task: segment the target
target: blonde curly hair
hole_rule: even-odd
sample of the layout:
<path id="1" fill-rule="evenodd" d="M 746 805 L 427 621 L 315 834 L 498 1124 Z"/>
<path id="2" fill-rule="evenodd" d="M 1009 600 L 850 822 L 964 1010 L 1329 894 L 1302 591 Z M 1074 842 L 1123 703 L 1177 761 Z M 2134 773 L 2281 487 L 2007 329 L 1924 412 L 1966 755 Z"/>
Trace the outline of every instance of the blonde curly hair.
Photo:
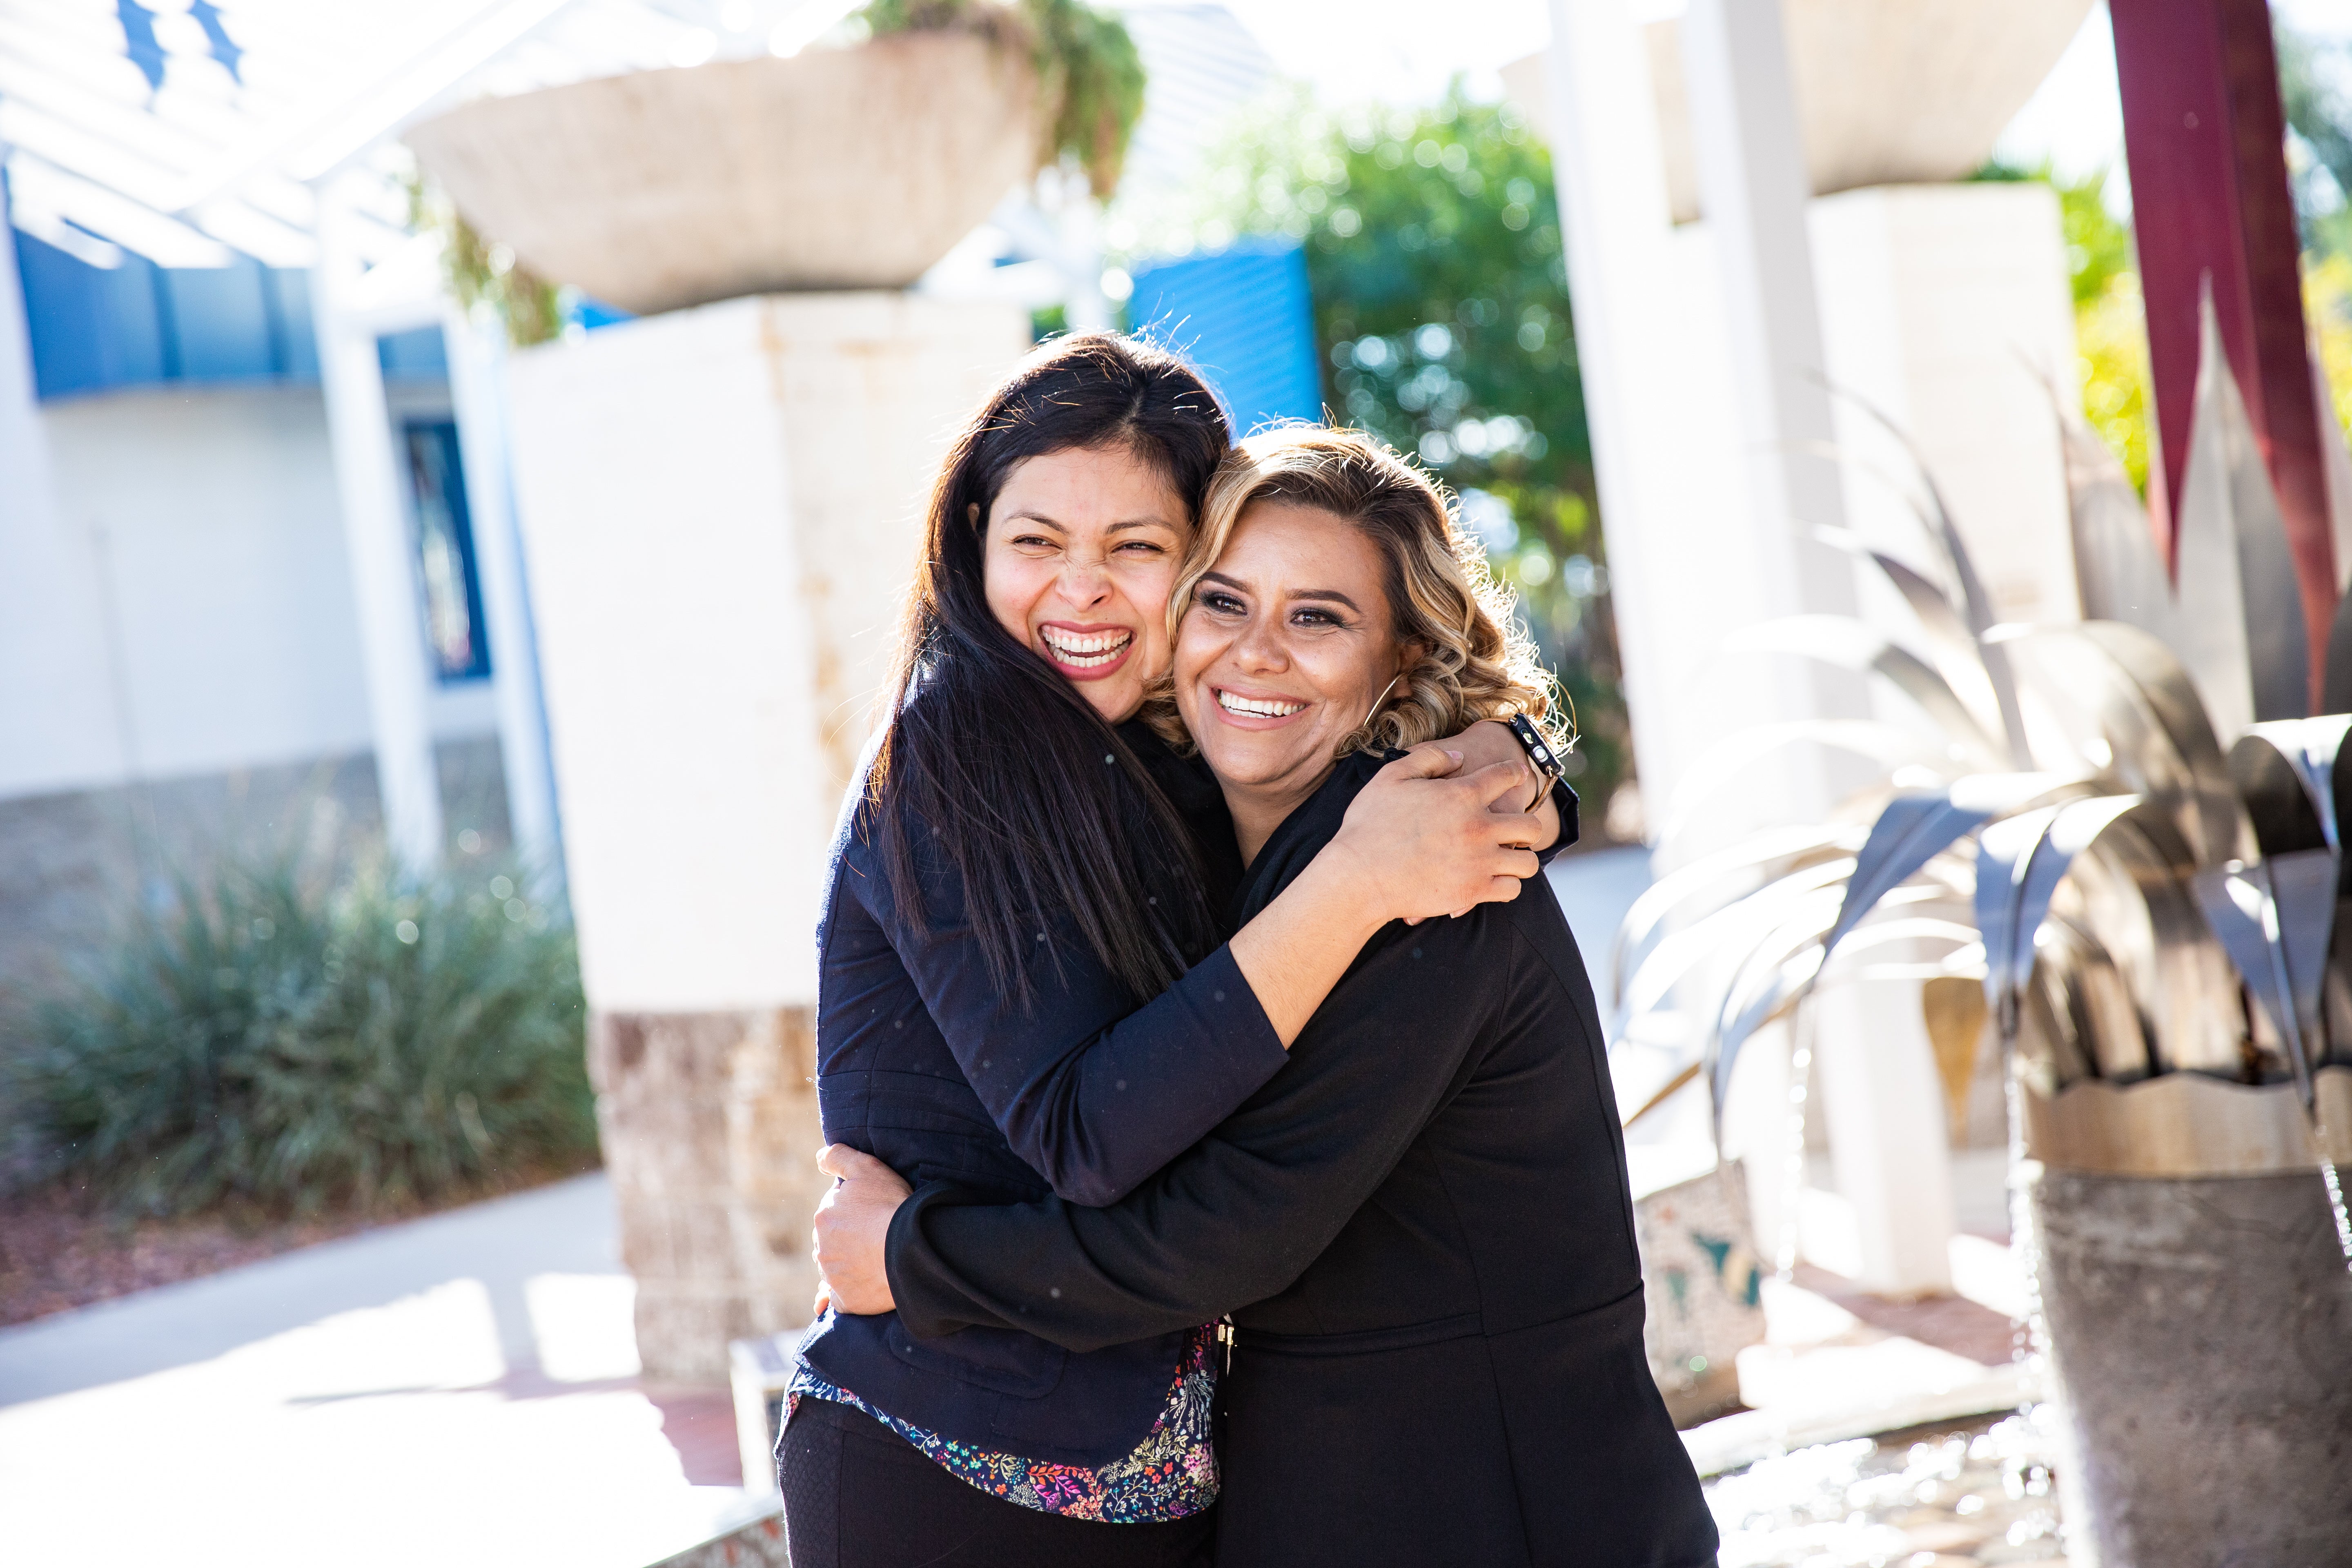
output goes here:
<path id="1" fill-rule="evenodd" d="M 1371 749 L 1400 749 L 1458 732 L 1475 721 L 1524 713 L 1563 756 L 1576 742 L 1572 709 L 1562 724 L 1560 689 L 1515 617 L 1516 597 L 1493 576 L 1479 543 L 1464 534 L 1450 498 L 1437 482 L 1380 441 L 1357 430 L 1289 424 L 1245 437 L 1229 454 L 1213 477 L 1168 608 L 1171 646 L 1200 580 L 1217 561 L 1247 507 L 1269 499 L 1327 511 L 1356 526 L 1381 552 L 1385 595 L 1396 635 L 1409 652 L 1405 674 L 1367 722 L 1343 739 L 1334 756 Z M 1193 744 L 1175 708 L 1172 674 L 1154 681 L 1142 714 L 1164 741 L 1188 753 Z"/>

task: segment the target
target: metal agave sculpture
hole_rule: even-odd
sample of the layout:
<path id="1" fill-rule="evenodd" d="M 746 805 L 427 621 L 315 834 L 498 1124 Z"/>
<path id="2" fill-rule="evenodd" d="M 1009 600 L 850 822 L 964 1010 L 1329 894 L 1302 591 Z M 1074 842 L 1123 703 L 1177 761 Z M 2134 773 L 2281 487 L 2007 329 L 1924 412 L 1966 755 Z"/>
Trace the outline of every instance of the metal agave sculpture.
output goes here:
<path id="1" fill-rule="evenodd" d="M 2180 591 L 2172 589 L 2136 494 L 2095 436 L 2063 416 L 2084 621 L 2062 626 L 1998 626 L 1953 517 L 1922 464 L 1907 494 L 1927 549 L 1924 571 L 1843 532 L 1823 532 L 1892 584 L 1915 624 L 1899 638 L 1843 617 L 1801 616 L 1751 629 L 1738 646 L 1826 659 L 1890 684 L 1927 716 L 1936 738 L 1895 724 L 1846 721 L 1769 725 L 1725 742 L 1738 755 L 1805 742 L 1870 758 L 1878 779 L 1829 824 L 1776 828 L 1664 876 L 1626 916 L 1615 954 L 1620 1038 L 1680 1039 L 1687 1066 L 1651 1103 L 1697 1078 L 1710 1089 L 1717 1140 L 1741 1049 L 1769 1025 L 1799 1016 L 1822 987 L 1877 976 L 1978 978 L 2010 1068 L 2021 1136 L 2091 1169 L 2196 1173 L 2308 1161 L 2315 1133 L 2323 1156 L 2352 1157 L 2352 921 L 2337 931 L 2347 786 L 2336 766 L 2352 716 L 2307 717 L 2308 644 L 2275 506 L 2208 306 L 2207 351 L 2180 526 Z M 1690 819 L 1719 769 L 1702 765 L 1665 815 L 1666 835 Z M 2301 1118 L 2280 1097 L 2205 1094 L 2217 1084 L 2292 1087 Z"/>

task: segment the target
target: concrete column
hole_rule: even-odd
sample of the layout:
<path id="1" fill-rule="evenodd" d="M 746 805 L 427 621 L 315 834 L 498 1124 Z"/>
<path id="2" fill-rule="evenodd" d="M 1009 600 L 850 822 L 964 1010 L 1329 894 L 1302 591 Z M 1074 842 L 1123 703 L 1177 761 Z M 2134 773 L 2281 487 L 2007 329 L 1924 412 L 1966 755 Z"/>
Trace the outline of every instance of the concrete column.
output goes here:
<path id="1" fill-rule="evenodd" d="M 1552 148 L 1575 333 L 1638 769 L 1654 803 L 1663 803 L 1696 742 L 1684 724 L 1685 687 L 1676 679 L 1687 636 L 1675 622 L 1675 553 L 1668 531 L 1683 509 L 1685 453 L 1677 450 L 1677 436 L 1688 432 L 1676 384 L 1668 244 L 1671 222 L 1654 92 L 1643 43 L 1626 0 L 1550 0 L 1551 43 L 1546 58 L 1545 125 Z"/>
<path id="2" fill-rule="evenodd" d="M 1849 558 L 1811 540 L 1811 529 L 1845 523 L 1841 475 L 1822 450 L 1835 441 L 1807 218 L 1811 192 L 1789 70 L 1779 0 L 1691 0 L 1680 25 L 1683 56 L 1702 196 L 1727 310 L 1730 359 L 1753 499 L 1758 564 L 1769 575 L 1763 591 L 1790 613 L 1853 615 L 1857 607 Z M 1865 717 L 1866 699 L 1857 679 L 1813 666 L 1804 675 L 1811 717 Z"/>
<path id="3" fill-rule="evenodd" d="M 429 720 L 430 677 L 413 549 L 394 451 L 374 329 L 352 317 L 345 307 L 365 269 L 350 232 L 356 219 L 331 179 L 317 187 L 319 259 L 311 273 L 312 311 L 366 678 L 379 791 L 389 849 L 404 868 L 421 873 L 437 867 L 442 855 L 443 820 Z"/>
<path id="4" fill-rule="evenodd" d="M 1857 1282 L 1874 1291 L 1902 1296 L 1950 1290 L 1949 1241 L 1957 1231 L 1944 1096 L 1916 981 L 1877 980 L 1830 986 L 1816 995 L 1820 1110 L 1827 1131 L 1839 1194 L 1853 1220 L 1852 1258 L 1835 1266 L 1854 1268 Z"/>
<path id="5" fill-rule="evenodd" d="M 627 1262 L 639 1279 L 638 1344 L 648 1376 L 723 1381 L 730 1338 L 805 1321 L 816 1279 L 806 1246 L 822 1135 L 811 1090 L 817 924 L 835 821 L 887 679 L 898 614 L 919 552 L 923 506 L 948 438 L 1029 345 L 1024 308 L 877 292 L 742 299 L 645 319 L 513 354 L 507 363 L 514 496 L 529 555 L 571 895 L 591 1016 L 591 1060 Z"/>
<path id="6" fill-rule="evenodd" d="M 506 340 L 498 323 L 471 321 L 452 304 L 443 319 L 452 402 L 460 434 L 468 504 L 498 706 L 503 776 L 514 847 L 538 897 L 545 898 L 561 888 L 562 878 L 560 825 L 543 706 L 536 632 L 532 622 L 526 564 L 514 513 L 501 380 Z"/>
<path id="7" fill-rule="evenodd" d="M 1845 555 L 1812 540 L 1811 529 L 1845 524 L 1842 471 L 1824 456 L 1836 438 L 1808 225 L 1810 180 L 1790 75 L 1779 0 L 1691 0 L 1681 23 L 1681 39 L 1704 210 L 1724 296 L 1734 395 L 1743 438 L 1762 593 L 1784 613 L 1853 616 L 1858 608 L 1853 566 Z M 1843 1195 L 1853 1210 L 1865 1284 L 1881 1290 L 1912 1294 L 1949 1289 L 1948 1244 L 1954 1226 L 1945 1125 L 1915 984 L 1824 994 L 1819 1038 L 1823 1114 Z M 1811 664 L 1790 670 L 1791 717 L 1868 718 L 1870 697 L 1858 677 Z M 1850 787 L 1834 767 L 1817 758 L 1797 791 L 1813 794 L 1814 815 L 1827 812 Z"/>

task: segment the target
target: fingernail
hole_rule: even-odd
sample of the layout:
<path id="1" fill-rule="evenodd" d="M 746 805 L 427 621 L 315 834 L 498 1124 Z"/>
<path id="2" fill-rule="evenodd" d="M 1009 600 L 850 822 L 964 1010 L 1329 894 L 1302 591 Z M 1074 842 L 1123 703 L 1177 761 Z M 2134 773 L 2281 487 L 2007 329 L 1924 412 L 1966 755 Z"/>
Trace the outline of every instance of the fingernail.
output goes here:
<path id="1" fill-rule="evenodd" d="M 1457 751 L 1447 749 L 1444 754 L 1454 762 L 1458 763 L 1462 761 L 1463 753 Z"/>

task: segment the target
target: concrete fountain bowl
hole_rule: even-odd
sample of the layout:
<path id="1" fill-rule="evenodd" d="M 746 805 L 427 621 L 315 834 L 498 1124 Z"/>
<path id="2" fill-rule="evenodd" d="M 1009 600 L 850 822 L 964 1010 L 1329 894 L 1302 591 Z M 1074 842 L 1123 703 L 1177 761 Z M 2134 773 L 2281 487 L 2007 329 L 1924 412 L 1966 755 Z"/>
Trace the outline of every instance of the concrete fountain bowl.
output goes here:
<path id="1" fill-rule="evenodd" d="M 764 292 L 902 288 L 921 276 L 1034 169 L 1036 144 L 1034 73 L 1026 59 L 972 35 L 932 33 L 883 37 L 852 48 L 645 71 L 470 103 L 411 129 L 405 141 L 471 225 L 543 276 L 641 315 Z"/>
<path id="2" fill-rule="evenodd" d="M 1891 5 L 1881 0 L 1794 0 L 1784 11 L 1790 69 L 1813 191 L 1817 195 L 1881 184 L 1948 181 L 1963 177 L 1982 163 L 2001 131 L 2048 74 L 2090 10 L 2091 0 L 1938 0 Z M 1701 202 L 1676 23 L 1650 23 L 1644 34 L 1660 106 L 1662 147 L 1668 167 L 1669 197 L 1677 222 L 1698 216 Z"/>

